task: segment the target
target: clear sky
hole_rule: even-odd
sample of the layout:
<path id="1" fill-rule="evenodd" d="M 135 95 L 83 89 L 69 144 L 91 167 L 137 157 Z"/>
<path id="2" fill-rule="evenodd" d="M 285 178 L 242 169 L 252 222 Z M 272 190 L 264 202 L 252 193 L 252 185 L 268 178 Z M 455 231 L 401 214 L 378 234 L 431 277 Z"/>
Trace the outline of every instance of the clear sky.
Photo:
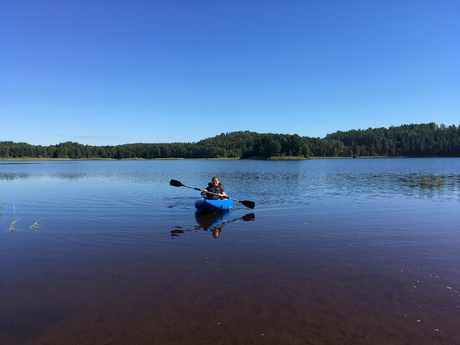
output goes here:
<path id="1" fill-rule="evenodd" d="M 194 142 L 223 133 L 244 130 L 266 133 L 298 134 L 302 136 L 321 137 L 339 130 L 361 129 L 431 122 L 460 125 L 460 1 L 430 0 L 160 0 L 0 0 L 0 141 L 25 142 L 36 145 L 49 145 L 69 141 L 92 145 L 114 145 L 132 143 Z"/>

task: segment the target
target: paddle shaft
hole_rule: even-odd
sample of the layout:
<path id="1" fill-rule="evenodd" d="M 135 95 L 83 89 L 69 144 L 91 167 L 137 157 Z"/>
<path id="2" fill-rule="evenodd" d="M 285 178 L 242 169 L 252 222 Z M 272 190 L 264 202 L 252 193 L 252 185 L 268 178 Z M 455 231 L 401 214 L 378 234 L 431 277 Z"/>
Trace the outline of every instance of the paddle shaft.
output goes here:
<path id="1" fill-rule="evenodd" d="M 196 187 L 187 186 L 183 184 L 179 181 L 171 179 L 170 184 L 171 186 L 180 187 L 184 187 L 196 190 L 201 192 L 205 191 Z M 232 199 L 241 203 L 245 206 L 252 209 L 255 207 L 255 203 L 253 201 L 245 200 L 241 201 L 236 199 Z M 214 195 L 220 196 L 219 194 L 207 191 L 207 193 Z M 223 198 L 229 198 L 228 196 L 224 196 Z"/>
<path id="2" fill-rule="evenodd" d="M 183 185 L 182 186 L 184 187 L 196 190 L 201 192 L 205 191 L 204 190 L 194 187 Z M 213 195 L 220 196 L 220 194 L 219 194 L 205 190 L 207 191 L 207 194 L 211 194 Z M 227 196 L 222 196 L 222 198 L 230 198 Z"/>

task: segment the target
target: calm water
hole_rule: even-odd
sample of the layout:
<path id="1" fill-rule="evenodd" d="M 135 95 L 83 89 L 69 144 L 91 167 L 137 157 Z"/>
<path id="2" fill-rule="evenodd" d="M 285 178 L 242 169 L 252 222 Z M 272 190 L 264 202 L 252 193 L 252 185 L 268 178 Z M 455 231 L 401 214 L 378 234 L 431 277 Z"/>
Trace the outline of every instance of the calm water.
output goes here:
<path id="1" fill-rule="evenodd" d="M 286 161 L 78 161 L 0 162 L 0 344 L 390 344 L 460 344 L 460 334 L 457 330 L 460 317 L 460 159 L 343 159 L 336 160 Z M 196 217 L 193 202 L 199 193 L 189 188 L 169 186 L 170 178 L 189 186 L 203 188 L 214 174 L 219 176 L 227 192 L 238 200 L 251 200 L 257 204 L 253 211 L 237 201 L 230 215 Z"/>

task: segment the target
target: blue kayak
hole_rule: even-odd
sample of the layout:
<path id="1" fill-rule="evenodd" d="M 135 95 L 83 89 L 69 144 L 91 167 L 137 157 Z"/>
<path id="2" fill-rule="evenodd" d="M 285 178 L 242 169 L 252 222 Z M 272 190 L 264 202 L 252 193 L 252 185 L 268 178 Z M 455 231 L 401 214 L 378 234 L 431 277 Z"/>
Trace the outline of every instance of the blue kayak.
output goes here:
<path id="1" fill-rule="evenodd" d="M 218 200 L 209 199 L 201 197 L 197 199 L 196 198 L 195 205 L 196 209 L 200 211 L 226 211 L 231 209 L 233 205 L 233 201 L 230 197 L 226 199 Z"/>

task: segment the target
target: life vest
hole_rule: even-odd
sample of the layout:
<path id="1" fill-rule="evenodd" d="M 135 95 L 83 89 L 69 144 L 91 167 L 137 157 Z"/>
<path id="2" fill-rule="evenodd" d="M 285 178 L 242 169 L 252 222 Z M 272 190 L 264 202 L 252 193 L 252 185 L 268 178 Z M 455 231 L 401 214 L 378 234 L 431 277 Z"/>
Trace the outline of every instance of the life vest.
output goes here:
<path id="1" fill-rule="evenodd" d="M 215 188 L 212 182 L 211 182 L 209 183 L 208 184 L 207 191 L 210 192 L 217 194 L 222 194 L 220 193 L 224 192 L 224 188 L 223 188 L 221 183 L 219 182 L 218 186 L 216 187 Z M 207 193 L 206 196 L 207 199 L 212 199 L 216 200 L 220 198 L 218 196 L 213 194 Z"/>

